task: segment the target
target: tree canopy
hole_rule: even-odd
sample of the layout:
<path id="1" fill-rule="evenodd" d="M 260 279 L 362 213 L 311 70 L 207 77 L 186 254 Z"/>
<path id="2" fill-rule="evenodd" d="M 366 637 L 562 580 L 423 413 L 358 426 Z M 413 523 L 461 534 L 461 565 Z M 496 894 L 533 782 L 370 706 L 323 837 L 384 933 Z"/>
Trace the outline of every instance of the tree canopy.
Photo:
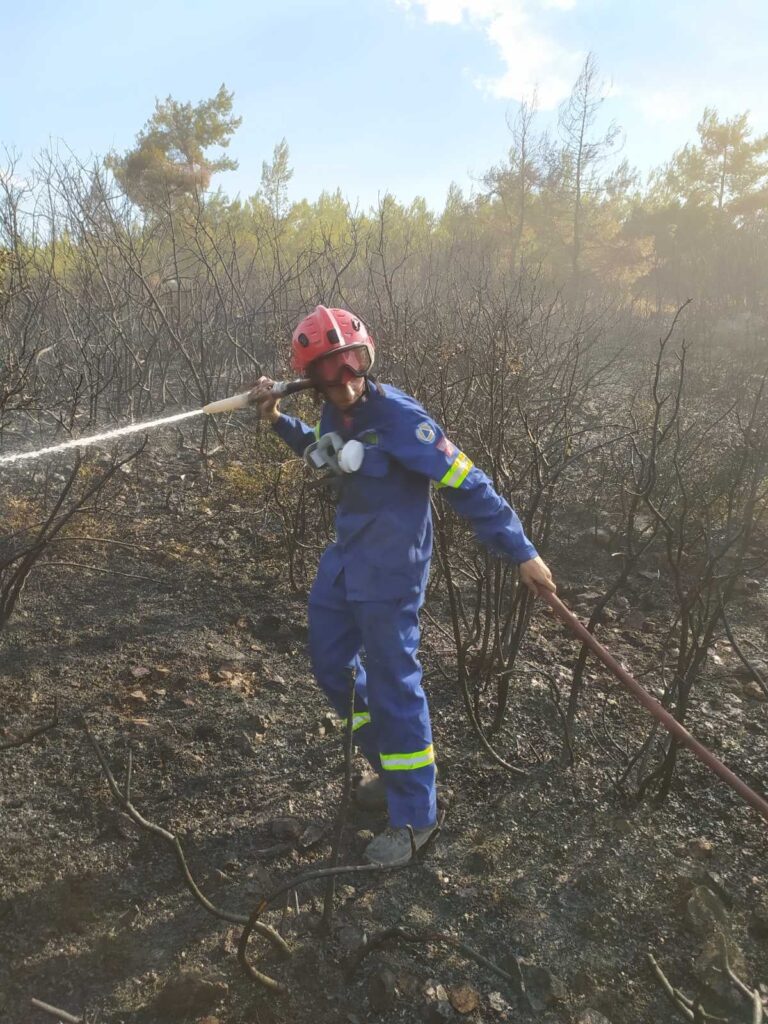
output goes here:
<path id="1" fill-rule="evenodd" d="M 223 83 L 215 96 L 197 103 L 182 103 L 168 96 L 165 101 L 156 101 L 155 111 L 137 136 L 135 146 L 122 156 L 111 154 L 106 162 L 126 195 L 139 206 L 146 209 L 169 203 L 180 197 L 207 189 L 214 173 L 237 168 L 237 162 L 223 155 L 215 159 L 206 155 L 212 147 L 227 148 L 242 119 L 232 115 L 233 95 Z"/>

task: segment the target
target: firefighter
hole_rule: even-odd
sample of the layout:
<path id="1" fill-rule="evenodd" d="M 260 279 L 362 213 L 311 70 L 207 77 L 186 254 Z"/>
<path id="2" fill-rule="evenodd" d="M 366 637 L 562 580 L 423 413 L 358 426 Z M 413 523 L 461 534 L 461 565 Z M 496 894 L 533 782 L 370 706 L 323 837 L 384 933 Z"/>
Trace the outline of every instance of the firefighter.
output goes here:
<path id="1" fill-rule="evenodd" d="M 369 863 L 402 866 L 427 842 L 436 828 L 436 771 L 428 707 L 419 660 L 419 610 L 423 602 L 432 551 L 431 486 L 438 487 L 454 509 L 471 523 L 479 540 L 495 553 L 518 563 L 521 580 L 535 593 L 539 587 L 555 591 L 551 573 L 524 532 L 518 516 L 466 454 L 456 448 L 418 402 L 400 390 L 373 380 L 374 342 L 361 320 L 347 310 L 318 306 L 296 326 L 292 339 L 293 365 L 325 399 L 317 429 L 281 412 L 269 378 L 261 377 L 251 393 L 261 415 L 299 456 L 320 438 L 333 433 L 343 442 L 356 442 L 355 472 L 342 473 L 336 516 L 336 540 L 323 553 L 309 599 L 309 645 L 314 675 L 340 717 L 347 717 L 352 672 L 356 679 L 353 724 L 355 741 L 375 771 L 356 788 L 356 798 L 363 806 L 387 808 L 390 827 L 371 841 L 364 854 Z"/>

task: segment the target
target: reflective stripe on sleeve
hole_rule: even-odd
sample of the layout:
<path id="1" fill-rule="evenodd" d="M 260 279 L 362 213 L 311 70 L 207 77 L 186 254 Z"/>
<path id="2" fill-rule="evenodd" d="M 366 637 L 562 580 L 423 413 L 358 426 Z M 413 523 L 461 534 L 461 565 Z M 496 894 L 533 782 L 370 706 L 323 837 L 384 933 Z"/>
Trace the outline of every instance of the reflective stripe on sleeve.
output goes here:
<path id="1" fill-rule="evenodd" d="M 320 439 L 321 434 L 320 433 L 320 421 L 318 421 L 315 426 L 314 428 L 314 432 L 316 439 Z"/>
<path id="2" fill-rule="evenodd" d="M 459 452 L 457 456 L 448 470 L 438 484 L 438 487 L 448 486 L 454 488 L 459 488 L 473 467 L 473 463 L 463 452 Z"/>
<path id="3" fill-rule="evenodd" d="M 370 723 L 371 719 L 370 713 L 366 712 L 361 713 L 354 713 L 352 723 L 352 731 L 355 731 L 364 725 Z M 346 728 L 348 719 L 343 719 L 341 724 L 343 728 Z"/>
<path id="4" fill-rule="evenodd" d="M 431 744 L 423 750 L 411 753 L 380 754 L 380 758 L 383 769 L 388 771 L 399 770 L 410 770 L 420 768 L 428 765 L 434 763 L 434 753 L 433 746 Z"/>

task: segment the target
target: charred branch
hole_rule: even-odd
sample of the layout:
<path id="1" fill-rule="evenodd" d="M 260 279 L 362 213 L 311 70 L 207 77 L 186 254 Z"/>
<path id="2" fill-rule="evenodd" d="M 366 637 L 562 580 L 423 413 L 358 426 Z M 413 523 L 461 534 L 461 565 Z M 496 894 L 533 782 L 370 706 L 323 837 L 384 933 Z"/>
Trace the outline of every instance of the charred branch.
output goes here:
<path id="1" fill-rule="evenodd" d="M 514 968 L 514 973 L 509 973 L 457 937 L 449 933 L 432 930 L 412 930 L 399 927 L 393 927 L 384 930 L 369 938 L 352 956 L 345 970 L 345 977 L 349 983 L 366 957 L 388 943 L 395 941 L 418 944 L 422 946 L 431 943 L 446 945 L 454 949 L 465 957 L 486 969 L 505 982 L 513 993 L 521 994 L 526 991 L 521 967 L 516 957 L 510 953 L 508 957 Z"/>
<path id="2" fill-rule="evenodd" d="M 54 699 L 53 711 L 51 719 L 43 724 L 23 733 L 13 736 L 11 739 L 0 741 L 0 751 L 18 748 L 31 742 L 37 737 L 57 727 L 59 722 L 57 701 Z"/>
<path id="3" fill-rule="evenodd" d="M 131 819 L 138 827 L 162 840 L 172 851 L 186 886 L 200 905 L 216 918 L 235 924 L 246 924 L 250 922 L 249 917 L 219 908 L 212 904 L 202 892 L 194 880 L 178 837 L 161 826 L 148 820 L 135 808 L 131 798 L 132 759 L 129 755 L 124 790 L 120 790 L 112 771 L 98 742 L 83 719 L 81 725 L 98 760 L 114 801 Z M 288 955 L 291 951 L 281 936 L 270 926 L 260 921 L 253 926 L 265 937 L 284 955 Z"/>

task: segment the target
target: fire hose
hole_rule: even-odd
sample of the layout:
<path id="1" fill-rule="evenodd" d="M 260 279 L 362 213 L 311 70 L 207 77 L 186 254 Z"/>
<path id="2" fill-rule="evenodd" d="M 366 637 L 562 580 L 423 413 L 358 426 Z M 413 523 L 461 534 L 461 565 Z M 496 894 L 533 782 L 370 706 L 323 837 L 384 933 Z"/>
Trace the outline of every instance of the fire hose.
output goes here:
<path id="1" fill-rule="evenodd" d="M 768 801 L 748 786 L 692 735 L 644 688 L 632 676 L 596 639 L 555 594 L 540 588 L 538 593 L 550 606 L 555 614 L 595 655 L 617 678 L 646 710 L 680 743 L 692 751 L 694 755 L 768 821 Z M 201 409 L 174 415 L 163 419 L 130 425 L 101 434 L 71 440 L 51 447 L 0 457 L 0 466 L 106 441 L 120 436 L 150 429 L 198 415 L 227 413 L 246 408 L 253 402 L 253 393 L 249 391 L 207 404 Z M 305 459 L 312 469 L 330 471 L 331 477 L 356 472 L 362 462 L 363 450 L 358 441 L 345 442 L 336 434 L 329 434 L 306 448 Z M 281 397 L 314 387 L 310 380 L 304 379 L 273 383 L 271 390 L 274 396 Z"/>
<path id="2" fill-rule="evenodd" d="M 555 594 L 539 588 L 539 596 L 547 602 L 555 614 L 595 655 L 616 677 L 635 698 L 677 741 L 691 750 L 698 759 L 768 821 L 768 802 L 745 783 L 698 740 L 638 682 L 632 676 L 586 628 Z"/>

